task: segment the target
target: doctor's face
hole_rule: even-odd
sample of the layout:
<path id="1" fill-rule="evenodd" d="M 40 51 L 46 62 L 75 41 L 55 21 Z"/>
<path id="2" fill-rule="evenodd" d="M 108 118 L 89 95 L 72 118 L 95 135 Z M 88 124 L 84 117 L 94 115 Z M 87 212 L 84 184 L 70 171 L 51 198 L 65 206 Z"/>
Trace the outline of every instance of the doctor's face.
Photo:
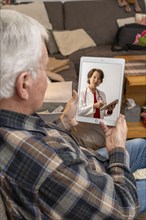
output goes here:
<path id="1" fill-rule="evenodd" d="M 94 71 L 92 75 L 89 79 L 90 83 L 90 86 L 95 87 L 99 86 L 102 81 L 101 79 L 101 75 L 98 71 Z"/>

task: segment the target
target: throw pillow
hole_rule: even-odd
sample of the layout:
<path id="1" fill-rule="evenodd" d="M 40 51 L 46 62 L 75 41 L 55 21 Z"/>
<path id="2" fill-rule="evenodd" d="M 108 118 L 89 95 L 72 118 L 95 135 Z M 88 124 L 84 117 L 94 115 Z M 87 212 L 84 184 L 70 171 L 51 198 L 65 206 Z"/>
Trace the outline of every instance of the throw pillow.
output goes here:
<path id="1" fill-rule="evenodd" d="M 49 54 L 52 55 L 57 54 L 59 51 L 58 47 L 54 38 L 53 31 L 49 29 L 48 28 L 49 41 L 47 46 Z"/>
<path id="2" fill-rule="evenodd" d="M 136 23 L 135 22 L 135 17 L 128 17 L 130 18 L 117 19 L 118 28 L 119 27 L 121 27 L 125 25 L 126 24 Z"/>
<path id="3" fill-rule="evenodd" d="M 32 17 L 39 22 L 45 27 L 49 29 L 52 29 L 52 25 L 49 20 L 46 9 L 43 2 L 36 2 L 32 3 L 25 4 L 11 5 L 6 5 L 2 6 L 2 9 L 8 9 L 18 11 L 18 12 L 23 13 L 31 17 Z"/>
<path id="4" fill-rule="evenodd" d="M 49 71 L 53 71 L 53 72 L 57 73 L 69 68 L 70 62 L 69 64 L 70 60 L 68 59 L 58 59 L 54 57 L 50 57 L 49 60 L 48 64 L 46 69 Z"/>
<path id="5" fill-rule="evenodd" d="M 144 25 L 146 25 L 146 14 L 136 13 L 135 16 L 136 23 Z"/>
<path id="6" fill-rule="evenodd" d="M 65 81 L 63 77 L 59 74 L 57 74 L 54 72 L 50 71 L 46 71 L 46 73 L 48 77 L 48 81 L 51 82 L 61 82 Z"/>
<path id="7" fill-rule="evenodd" d="M 85 31 L 86 30 L 80 29 L 75 29 L 77 30 L 57 31 L 53 31 L 54 36 L 60 52 L 63 56 L 69 55 L 74 52 L 80 49 L 96 46 L 95 42 L 93 40 Z"/>

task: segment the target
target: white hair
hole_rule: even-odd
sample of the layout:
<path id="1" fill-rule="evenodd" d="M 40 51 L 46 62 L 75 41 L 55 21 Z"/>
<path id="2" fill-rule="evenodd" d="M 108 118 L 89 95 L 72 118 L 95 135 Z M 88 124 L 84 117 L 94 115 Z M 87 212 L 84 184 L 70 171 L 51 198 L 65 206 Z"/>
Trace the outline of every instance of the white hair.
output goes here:
<path id="1" fill-rule="evenodd" d="M 6 10 L 2 9 L 0 12 L 0 36 L 1 40 L 0 51 L 1 55 L 0 56 L 0 99 L 7 98 L 11 97 L 14 93 L 15 83 L 17 76 L 24 71 L 30 71 L 33 77 L 36 77 L 40 58 L 42 55 L 42 42 L 48 40 L 48 36 L 46 30 L 42 25 L 32 18 L 23 14 L 10 10 Z"/>

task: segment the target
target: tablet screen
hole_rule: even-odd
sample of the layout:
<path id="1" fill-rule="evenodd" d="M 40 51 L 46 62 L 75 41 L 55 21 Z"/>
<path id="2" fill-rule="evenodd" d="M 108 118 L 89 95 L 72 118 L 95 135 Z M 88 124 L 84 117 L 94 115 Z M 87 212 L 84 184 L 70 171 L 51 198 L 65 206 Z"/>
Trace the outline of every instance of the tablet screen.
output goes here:
<path id="1" fill-rule="evenodd" d="M 76 118 L 78 122 L 80 121 L 99 124 L 100 121 L 104 121 L 105 124 L 112 126 L 116 125 L 116 120 L 120 113 L 122 96 L 125 61 L 125 60 L 120 58 L 116 58 L 94 57 L 82 57 L 80 61 L 79 81 L 78 88 L 79 99 Z M 104 109 L 103 106 L 108 106 Z"/>

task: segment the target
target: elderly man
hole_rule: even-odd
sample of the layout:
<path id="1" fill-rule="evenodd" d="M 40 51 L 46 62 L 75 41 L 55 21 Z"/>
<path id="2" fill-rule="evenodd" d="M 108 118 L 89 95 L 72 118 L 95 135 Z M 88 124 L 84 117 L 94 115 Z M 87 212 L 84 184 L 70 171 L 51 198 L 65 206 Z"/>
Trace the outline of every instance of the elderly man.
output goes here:
<path id="1" fill-rule="evenodd" d="M 7 214 L 10 219 L 41 219 L 45 220 L 49 219 L 58 220 L 73 219 L 77 220 L 102 219 L 134 219 L 138 212 L 140 201 L 140 212 L 146 211 L 146 202 L 143 197 L 144 190 L 140 187 L 146 185 L 146 180 L 142 180 L 140 185 L 135 180 L 132 174 L 137 169 L 146 167 L 146 151 L 145 140 L 139 139 L 126 142 L 127 129 L 124 117 L 122 115 L 118 118 L 116 126 L 109 128 L 105 125 L 101 124 L 105 134 L 108 158 L 97 152 L 94 154 L 78 145 L 78 143 L 70 133 L 70 127 L 76 125 L 75 115 L 78 98 L 78 94 L 74 91 L 72 99 L 68 103 L 60 119 L 53 124 L 46 123 L 35 113 L 41 107 L 47 85 L 47 78 L 45 73 L 45 69 L 48 62 L 48 56 L 45 44 L 47 40 L 47 35 L 45 29 L 41 25 L 31 18 L 13 11 L 7 10 L 1 10 L 1 57 L 0 80 L 0 189 L 0 193 L 6 208 Z"/>

